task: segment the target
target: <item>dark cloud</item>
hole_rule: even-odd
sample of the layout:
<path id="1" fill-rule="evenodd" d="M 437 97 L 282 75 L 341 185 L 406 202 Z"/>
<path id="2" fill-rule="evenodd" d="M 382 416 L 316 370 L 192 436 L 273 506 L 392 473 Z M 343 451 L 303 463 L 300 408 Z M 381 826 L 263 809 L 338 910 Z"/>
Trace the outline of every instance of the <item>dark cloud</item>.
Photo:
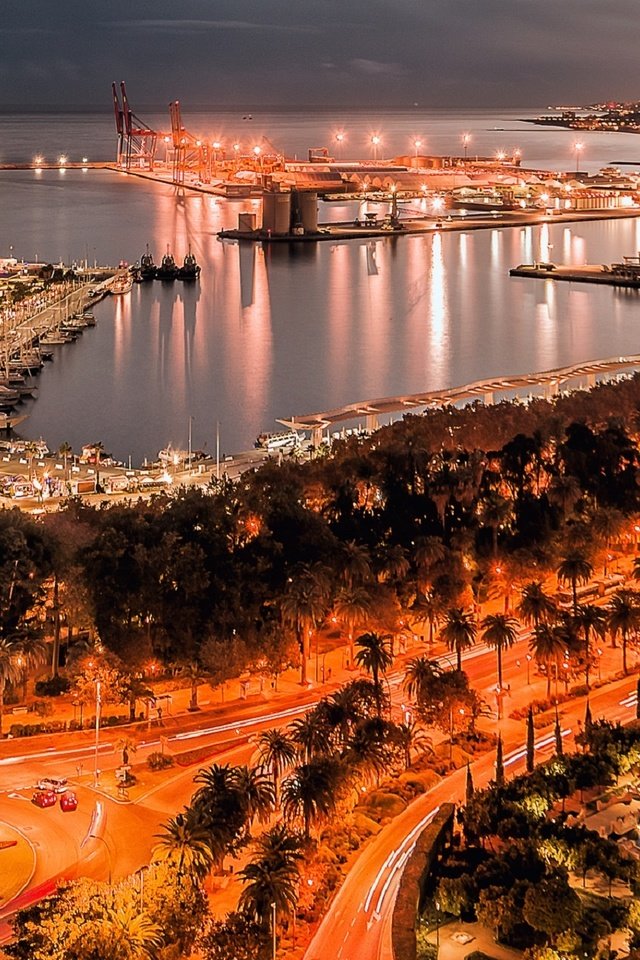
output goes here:
<path id="1" fill-rule="evenodd" d="M 383 106 L 418 102 L 433 106 L 536 106 L 550 102 L 587 102 L 606 97 L 640 99 L 640 87 L 636 81 L 636 52 L 640 35 L 638 0 L 297 0 L 111 0 L 105 3 L 83 0 L 2 0 L 3 20 L 0 30 L 0 105 L 9 108 L 109 103 L 108 89 L 111 79 L 125 77 L 137 104 L 161 104 L 177 96 L 197 105 L 286 105 L 307 104 Z"/>

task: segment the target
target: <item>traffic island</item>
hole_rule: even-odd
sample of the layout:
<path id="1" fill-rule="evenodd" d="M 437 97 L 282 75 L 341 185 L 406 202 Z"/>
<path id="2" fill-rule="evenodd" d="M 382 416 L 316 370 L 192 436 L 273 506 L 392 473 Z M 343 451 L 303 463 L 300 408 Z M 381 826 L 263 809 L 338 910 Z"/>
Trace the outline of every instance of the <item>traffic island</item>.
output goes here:
<path id="1" fill-rule="evenodd" d="M 33 876 L 36 864 L 35 849 L 21 832 L 5 823 L 0 821 L 0 909 L 21 893 L 29 883 Z"/>

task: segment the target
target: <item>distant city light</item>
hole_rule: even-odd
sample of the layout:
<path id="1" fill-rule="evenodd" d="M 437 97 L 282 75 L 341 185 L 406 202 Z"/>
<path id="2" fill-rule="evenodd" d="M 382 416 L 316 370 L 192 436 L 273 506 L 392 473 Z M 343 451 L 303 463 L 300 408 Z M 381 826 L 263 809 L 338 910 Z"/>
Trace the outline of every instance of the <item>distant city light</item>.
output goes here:
<path id="1" fill-rule="evenodd" d="M 69 158 L 65 155 L 61 155 L 58 159 L 58 165 L 63 166 L 67 163 L 68 159 Z"/>
<path id="2" fill-rule="evenodd" d="M 39 167 L 43 162 L 44 157 L 40 155 L 36 155 L 33 160 L 34 164 Z"/>

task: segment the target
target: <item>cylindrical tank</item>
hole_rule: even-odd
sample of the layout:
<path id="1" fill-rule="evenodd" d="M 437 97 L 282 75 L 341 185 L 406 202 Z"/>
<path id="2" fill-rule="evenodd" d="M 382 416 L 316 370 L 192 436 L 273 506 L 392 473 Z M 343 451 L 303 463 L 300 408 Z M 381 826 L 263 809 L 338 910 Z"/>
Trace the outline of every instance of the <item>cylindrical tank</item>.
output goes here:
<path id="1" fill-rule="evenodd" d="M 287 235 L 290 231 L 291 203 L 291 197 L 290 193 L 273 192 L 265 192 L 263 196 L 263 217 L 262 230 L 273 235 Z"/>
<path id="2" fill-rule="evenodd" d="M 299 193 L 298 204 L 302 225 L 304 229 L 305 233 L 316 233 L 318 228 L 318 196 L 316 192 L 305 192 Z"/>

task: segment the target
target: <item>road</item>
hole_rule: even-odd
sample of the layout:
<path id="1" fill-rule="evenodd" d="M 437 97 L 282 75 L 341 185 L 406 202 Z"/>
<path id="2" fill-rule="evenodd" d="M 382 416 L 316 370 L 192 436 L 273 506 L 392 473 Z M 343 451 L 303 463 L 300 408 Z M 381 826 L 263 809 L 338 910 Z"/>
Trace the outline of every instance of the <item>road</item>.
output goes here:
<path id="1" fill-rule="evenodd" d="M 305 960 L 321 960 L 331 956 L 338 960 L 392 960 L 391 931 L 392 914 L 404 863 L 410 854 L 417 835 L 443 802 L 459 802 L 464 800 L 466 778 L 465 769 L 459 769 L 409 806 L 405 812 L 391 822 L 364 850 L 347 876 L 305 953 Z M 630 677 L 594 691 L 590 699 L 594 719 L 604 717 L 613 721 L 627 721 L 635 717 L 636 697 L 636 679 Z M 520 729 L 511 722 L 503 727 L 505 769 L 508 775 L 521 771 L 525 766 L 524 728 Z M 571 742 L 585 713 L 585 699 L 581 699 L 562 706 L 562 730 L 567 742 Z M 483 756 L 472 764 L 475 787 L 484 787 L 494 775 L 495 753 Z M 554 751 L 553 727 L 537 732 L 536 742 L 538 761 Z"/>
<path id="2" fill-rule="evenodd" d="M 90 876 L 99 879 L 125 876 L 147 863 L 160 825 L 190 801 L 197 765 L 172 772 L 171 778 L 134 803 L 119 803 L 94 791 L 91 787 L 74 784 L 81 764 L 85 774 L 94 769 L 95 757 L 93 734 L 87 732 L 0 743 L 0 818 L 24 831 L 36 848 L 37 866 L 29 888 L 35 895 L 44 887 L 51 887 L 58 877 Z M 211 759 L 220 762 L 247 762 L 253 750 L 250 740 L 262 729 L 286 724 L 317 702 L 318 697 L 328 692 L 327 687 L 290 694 L 273 703 L 247 702 L 219 708 L 217 717 L 189 714 L 169 720 L 161 730 L 152 726 L 140 733 L 136 763 L 160 747 L 159 732 L 164 733 L 168 751 L 177 752 L 203 746 L 212 748 Z M 358 899 L 348 921 L 361 934 L 360 925 L 364 923 L 364 942 L 372 942 L 389 921 L 389 911 L 412 830 L 442 801 L 460 796 L 460 775 L 454 775 L 387 827 L 362 854 L 329 916 L 335 921 L 334 909 L 350 909 L 357 889 L 369 889 L 380 872 L 380 877 L 364 910 L 365 894 Z M 42 811 L 29 802 L 34 783 L 44 775 L 68 777 L 80 800 L 77 812 L 64 814 L 58 806 Z M 491 702 L 495 714 L 496 653 L 480 643 L 465 654 L 464 663 L 472 683 Z M 517 689 L 527 689 L 526 635 L 503 656 L 505 678 Z M 111 777 L 121 758 L 114 746 L 121 732 L 103 729 L 100 739 L 99 765 L 102 778 Z M 399 718 L 406 707 L 402 686 L 402 671 L 397 670 L 388 677 L 394 714 Z M 507 749 L 516 750 L 524 741 L 524 724 L 503 720 Z M 89 838 L 83 847 L 97 799 L 105 806 L 99 841 Z M 493 759 L 486 758 L 473 765 L 477 784 L 491 776 Z M 530 669 L 530 693 L 540 696 L 545 681 L 535 678 Z M 506 715 L 514 706 L 507 695 L 504 704 Z M 622 716 L 629 718 L 632 707 L 620 708 Z M 0 919 L 12 911 L 10 904 L 0 912 Z M 439 656 L 444 665 L 452 661 L 449 655 Z M 585 705 L 572 708 L 581 717 Z M 324 947 L 311 957 L 325 955 Z M 627 679 L 625 689 L 633 684 Z"/>

